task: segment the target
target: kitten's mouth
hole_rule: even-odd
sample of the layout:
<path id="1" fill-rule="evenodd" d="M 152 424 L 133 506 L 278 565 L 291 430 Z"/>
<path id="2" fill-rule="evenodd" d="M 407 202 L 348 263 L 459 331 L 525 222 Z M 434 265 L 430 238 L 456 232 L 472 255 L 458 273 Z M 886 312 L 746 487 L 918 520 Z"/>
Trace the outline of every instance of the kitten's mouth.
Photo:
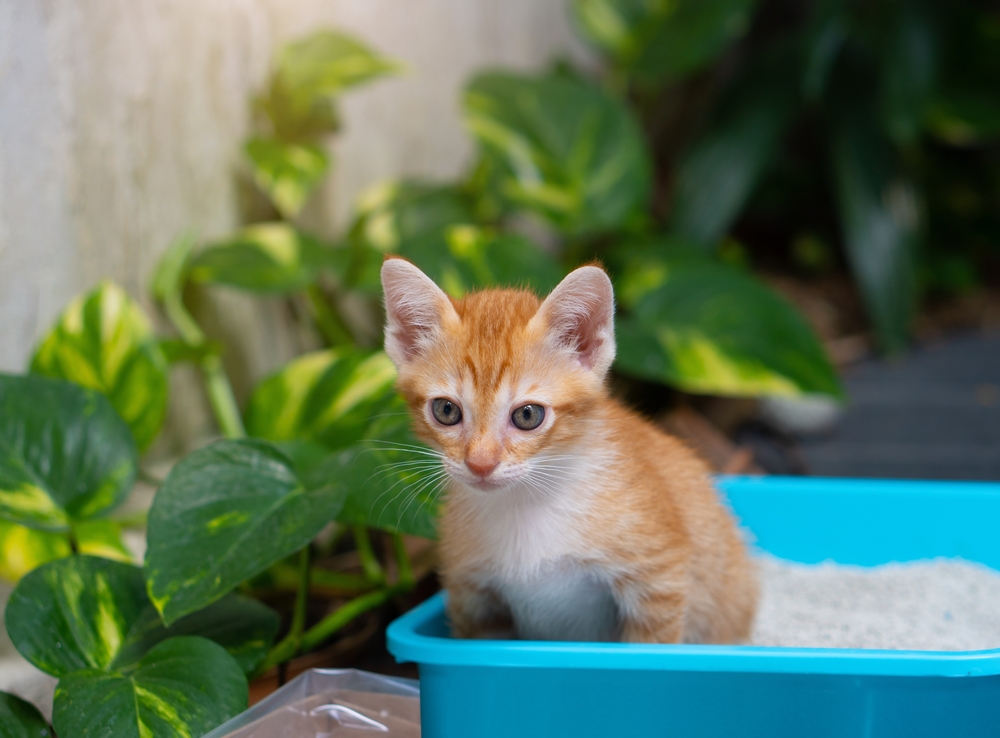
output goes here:
<path id="1" fill-rule="evenodd" d="M 463 473 L 452 473 L 452 477 L 457 481 L 469 488 L 484 492 L 494 492 L 508 487 L 516 482 L 516 477 L 512 477 L 504 475 L 492 475 L 485 478 Z"/>
<path id="2" fill-rule="evenodd" d="M 508 486 L 510 480 L 489 478 L 478 478 L 465 481 L 469 486 L 482 491 L 494 491 Z"/>

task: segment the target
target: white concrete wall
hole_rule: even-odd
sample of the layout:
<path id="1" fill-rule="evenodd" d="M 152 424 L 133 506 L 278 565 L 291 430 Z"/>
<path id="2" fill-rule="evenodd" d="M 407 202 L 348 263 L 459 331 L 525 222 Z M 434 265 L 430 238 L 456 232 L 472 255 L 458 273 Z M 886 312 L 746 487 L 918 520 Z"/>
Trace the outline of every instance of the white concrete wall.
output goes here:
<path id="1" fill-rule="evenodd" d="M 248 97 L 264 80 L 275 45 L 323 26 L 352 31 L 380 51 L 407 63 L 408 74 L 350 93 L 343 104 L 345 129 L 334 144 L 336 163 L 332 178 L 307 213 L 310 222 L 330 231 L 345 221 L 358 190 L 383 178 L 402 175 L 449 178 L 467 162 L 471 149 L 458 120 L 458 98 L 462 83 L 474 71 L 491 66 L 538 68 L 556 55 L 583 54 L 572 33 L 565 0 L 85 0 L 0 0 L 0 371 L 22 371 L 35 342 L 72 296 L 109 276 L 142 297 L 159 254 L 182 230 L 193 229 L 205 236 L 219 236 L 239 223 L 234 172 L 248 121 Z M 241 340 L 236 359 L 252 377 L 271 369 L 299 348 L 283 328 L 284 312 L 276 301 L 247 304 L 241 297 L 225 296 L 220 310 L 223 327 Z M 172 407 L 172 422 L 182 437 L 198 432 L 206 423 L 195 397 Z"/>

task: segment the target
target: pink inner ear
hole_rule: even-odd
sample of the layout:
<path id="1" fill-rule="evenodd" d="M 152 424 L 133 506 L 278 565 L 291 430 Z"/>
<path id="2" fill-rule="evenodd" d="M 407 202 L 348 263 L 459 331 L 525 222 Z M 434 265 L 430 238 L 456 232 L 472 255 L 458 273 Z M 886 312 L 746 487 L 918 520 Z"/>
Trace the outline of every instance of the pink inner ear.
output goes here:
<path id="1" fill-rule="evenodd" d="M 387 321 L 385 349 L 390 358 L 399 366 L 414 359 L 433 336 L 449 313 L 455 317 L 447 297 L 434 283 L 415 266 L 401 259 L 389 259 L 383 265 L 381 274 L 386 307 Z"/>
<path id="2" fill-rule="evenodd" d="M 580 364 L 586 371 L 596 371 L 602 374 L 610 368 L 615 352 L 613 326 L 614 304 L 613 290 L 609 278 L 600 268 L 586 265 L 574 271 L 562 281 L 544 302 L 541 310 L 549 337 L 560 347 L 572 350 Z"/>
<path id="3" fill-rule="evenodd" d="M 594 367 L 594 356 L 603 344 L 597 334 L 597 327 L 592 315 L 579 320 L 567 333 L 571 346 L 576 350 L 578 359 L 583 368 L 589 371 Z"/>

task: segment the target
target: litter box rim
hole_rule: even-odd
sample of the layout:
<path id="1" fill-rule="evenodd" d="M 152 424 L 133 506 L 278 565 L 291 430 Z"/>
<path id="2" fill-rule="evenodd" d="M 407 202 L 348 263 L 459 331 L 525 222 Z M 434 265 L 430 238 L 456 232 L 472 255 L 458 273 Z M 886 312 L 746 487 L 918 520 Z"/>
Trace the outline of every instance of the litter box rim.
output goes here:
<path id="1" fill-rule="evenodd" d="M 826 560 L 865 566 L 926 558 L 959 557 L 990 566 L 1000 554 L 1000 535 L 970 546 L 952 524 L 957 519 L 985 530 L 1000 524 L 1000 483 L 946 482 L 785 477 L 719 477 L 718 488 L 757 537 L 758 548 L 786 559 L 811 564 Z M 743 646 L 472 640 L 459 640 L 433 634 L 445 632 L 446 593 L 440 593 L 392 622 L 387 631 L 387 647 L 398 661 L 432 665 L 573 669 L 767 673 L 927 677 L 974 677 L 1000 674 L 1000 648 L 980 651 L 933 651 Z M 827 524 L 843 523 L 832 538 L 796 529 L 795 516 L 824 514 Z M 817 556 L 815 541 L 843 549 L 834 556 Z M 884 531 L 887 514 L 903 525 Z M 778 523 L 778 528 L 757 531 L 759 521 Z M 923 522 L 925 529 L 914 535 L 912 525 Z"/>

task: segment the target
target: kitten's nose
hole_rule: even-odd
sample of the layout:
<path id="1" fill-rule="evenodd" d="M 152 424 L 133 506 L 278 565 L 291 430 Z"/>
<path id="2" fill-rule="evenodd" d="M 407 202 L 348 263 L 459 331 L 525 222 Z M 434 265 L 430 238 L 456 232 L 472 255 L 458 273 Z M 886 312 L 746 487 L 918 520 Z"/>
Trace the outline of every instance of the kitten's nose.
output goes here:
<path id="1" fill-rule="evenodd" d="M 465 462 L 468 468 L 476 475 L 485 479 L 499 465 L 500 459 L 500 455 L 496 449 L 478 447 L 480 448 L 474 448 L 467 452 Z"/>
<path id="2" fill-rule="evenodd" d="M 472 472 L 478 476 L 485 478 L 499 465 L 499 460 L 487 459 L 481 459 L 467 458 L 465 463 Z"/>

